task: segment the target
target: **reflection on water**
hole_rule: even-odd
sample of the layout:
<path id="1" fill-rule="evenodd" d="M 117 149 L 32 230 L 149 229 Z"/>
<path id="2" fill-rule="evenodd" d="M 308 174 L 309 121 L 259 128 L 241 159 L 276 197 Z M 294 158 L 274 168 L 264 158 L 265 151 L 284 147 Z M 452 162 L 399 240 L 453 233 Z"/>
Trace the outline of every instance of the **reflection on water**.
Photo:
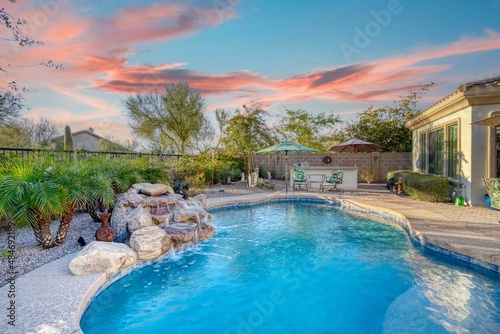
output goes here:
<path id="1" fill-rule="evenodd" d="M 416 286 L 416 297 L 413 293 L 412 298 L 419 298 L 423 301 L 418 307 L 425 308 L 425 311 L 419 309 L 419 312 L 426 314 L 433 322 L 443 327 L 447 332 L 460 334 L 465 333 L 496 333 L 499 329 L 498 319 L 500 312 L 492 297 L 496 291 L 488 284 L 457 266 L 447 266 L 437 263 L 430 258 L 425 256 L 417 249 L 410 249 L 405 257 L 412 270 Z M 475 281 L 483 286 L 476 286 Z"/>

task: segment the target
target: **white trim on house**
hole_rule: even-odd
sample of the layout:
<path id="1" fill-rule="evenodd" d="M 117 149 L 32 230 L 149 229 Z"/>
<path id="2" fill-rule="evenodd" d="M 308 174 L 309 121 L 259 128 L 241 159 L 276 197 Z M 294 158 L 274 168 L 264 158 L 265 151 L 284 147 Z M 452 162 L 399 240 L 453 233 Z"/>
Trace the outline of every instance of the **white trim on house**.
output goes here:
<path id="1" fill-rule="evenodd" d="M 424 172 L 429 172 L 429 134 L 438 129 L 444 129 L 444 168 L 441 174 L 448 177 L 451 182 L 464 185 L 464 195 L 467 203 L 472 205 L 484 204 L 485 187 L 482 181 L 482 177 L 499 177 L 500 166 L 497 157 L 497 145 L 500 146 L 497 136 L 496 128 L 480 125 L 474 123 L 500 113 L 500 77 L 495 77 L 467 83 L 459 86 L 457 90 L 445 97 L 422 112 L 412 119 L 408 120 L 405 125 L 412 131 L 413 145 L 413 171 Z M 449 125 L 457 123 L 458 129 L 458 139 L 457 146 L 458 156 L 457 177 L 450 178 L 449 159 L 450 155 L 449 150 L 448 133 Z M 426 133 L 427 143 L 426 151 L 421 146 L 421 136 Z M 425 170 L 422 170 L 422 159 L 425 159 Z"/>

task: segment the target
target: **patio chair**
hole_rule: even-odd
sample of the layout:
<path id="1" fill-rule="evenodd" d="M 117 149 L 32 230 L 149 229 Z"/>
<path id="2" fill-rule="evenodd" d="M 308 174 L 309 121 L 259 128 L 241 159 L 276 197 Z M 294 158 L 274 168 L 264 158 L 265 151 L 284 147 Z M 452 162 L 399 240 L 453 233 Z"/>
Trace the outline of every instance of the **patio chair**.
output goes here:
<path id="1" fill-rule="evenodd" d="M 338 190 L 337 186 L 343 183 L 343 170 L 339 170 L 337 169 L 332 171 L 329 177 L 325 175 L 323 181 L 320 185 L 320 190 L 322 193 L 325 189 L 325 187 L 332 187 L 328 190 L 332 191 L 336 191 Z"/>
<path id="2" fill-rule="evenodd" d="M 305 186 L 306 191 L 308 191 L 308 183 L 305 176 L 303 169 L 297 168 L 293 170 L 292 175 L 292 188 L 294 192 L 297 185 L 298 186 L 300 190 L 301 186 Z"/>
<path id="3" fill-rule="evenodd" d="M 486 187 L 487 192 L 490 198 L 491 204 L 491 208 L 493 208 L 500 209 L 500 178 L 483 178 L 483 181 Z"/>

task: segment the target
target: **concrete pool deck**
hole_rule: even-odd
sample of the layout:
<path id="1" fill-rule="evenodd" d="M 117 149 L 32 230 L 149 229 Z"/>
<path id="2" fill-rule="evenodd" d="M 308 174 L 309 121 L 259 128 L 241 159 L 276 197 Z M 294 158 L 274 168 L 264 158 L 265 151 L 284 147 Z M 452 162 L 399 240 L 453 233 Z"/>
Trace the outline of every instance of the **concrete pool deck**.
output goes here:
<path id="1" fill-rule="evenodd" d="M 448 203 L 430 203 L 412 200 L 405 196 L 397 195 L 388 191 L 380 184 L 360 184 L 358 190 L 320 193 L 316 192 L 290 192 L 286 194 L 282 191 L 231 197 L 209 198 L 209 206 L 212 208 L 225 205 L 256 202 L 281 198 L 318 198 L 341 201 L 348 208 L 353 207 L 368 214 L 372 213 L 384 217 L 392 217 L 407 228 L 413 239 L 429 247 L 452 255 L 462 260 L 481 265 L 500 273 L 500 211 L 492 210 L 483 206 L 461 207 Z M 15 327 L 8 325 L 10 283 L 0 289 L 0 307 L 3 311 L 0 326 L 0 333 L 48 333 L 53 334 L 82 333 L 79 326 L 79 320 L 90 299 L 105 281 L 105 274 L 96 274 L 81 276 L 74 276 L 69 272 L 68 265 L 75 254 L 71 254 L 36 269 L 16 279 L 14 286 L 15 294 Z"/>

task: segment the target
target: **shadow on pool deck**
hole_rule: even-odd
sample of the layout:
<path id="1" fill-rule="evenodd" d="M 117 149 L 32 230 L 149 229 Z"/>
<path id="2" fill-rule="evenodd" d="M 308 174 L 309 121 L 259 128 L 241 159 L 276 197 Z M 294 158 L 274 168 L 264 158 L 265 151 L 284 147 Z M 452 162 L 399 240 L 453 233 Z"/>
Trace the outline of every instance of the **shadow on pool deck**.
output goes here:
<path id="1" fill-rule="evenodd" d="M 429 247 L 436 247 L 442 250 L 449 250 L 463 260 L 482 265 L 499 272 L 500 264 L 500 211 L 492 210 L 484 206 L 456 206 L 451 203 L 430 203 L 413 200 L 405 196 L 395 194 L 385 189 L 382 184 L 360 184 L 358 189 L 321 193 L 317 191 L 284 193 L 284 189 L 276 192 L 262 192 L 240 196 L 209 198 L 209 207 L 246 202 L 252 202 L 276 198 L 300 198 L 304 197 L 334 199 L 373 213 L 378 212 L 388 214 L 399 219 L 415 239 Z M 79 320 L 90 298 L 105 281 L 105 274 L 96 274 L 81 276 L 74 276 L 69 272 L 68 264 L 76 254 L 72 254 L 54 261 L 18 278 L 12 285 L 8 284 L 0 289 L 0 307 L 3 311 L 0 333 L 80 333 Z M 15 327 L 8 324 L 9 309 L 11 300 L 15 300 Z M 10 290 L 14 290 L 15 299 L 8 297 Z"/>

